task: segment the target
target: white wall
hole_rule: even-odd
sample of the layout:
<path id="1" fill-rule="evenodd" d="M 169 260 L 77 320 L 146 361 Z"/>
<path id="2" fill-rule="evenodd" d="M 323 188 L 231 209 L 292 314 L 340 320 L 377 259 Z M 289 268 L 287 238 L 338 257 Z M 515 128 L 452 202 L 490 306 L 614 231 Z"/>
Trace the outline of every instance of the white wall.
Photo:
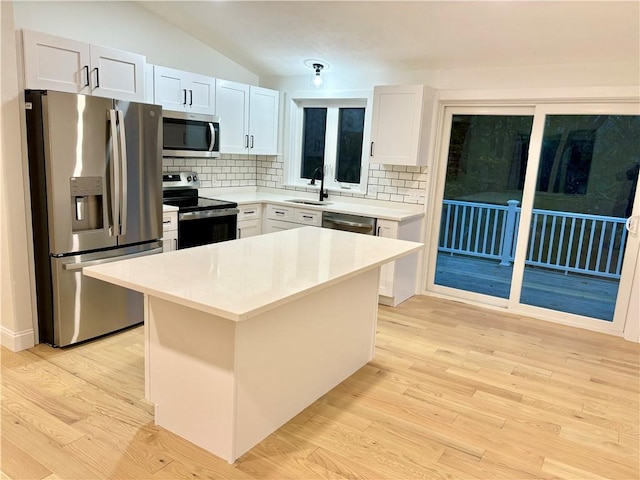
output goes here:
<path id="1" fill-rule="evenodd" d="M 69 2 L 47 1 L 40 2 L 20 1 L 14 3 L 15 27 L 34 30 L 99 45 L 121 49 L 145 55 L 148 63 L 162 65 L 211 76 L 256 85 L 259 78 L 250 71 L 161 19 L 134 2 L 120 1 L 73 1 Z"/>
<path id="2" fill-rule="evenodd" d="M 371 89 L 374 85 L 413 84 L 426 84 L 438 90 L 460 89 L 467 90 L 481 89 L 485 90 L 506 89 L 558 88 L 565 87 L 639 86 L 640 82 L 640 71 L 637 64 L 623 63 L 606 63 L 600 64 L 549 65 L 441 70 L 421 70 L 405 72 L 378 71 L 360 72 L 330 72 L 322 75 L 324 81 L 321 90 L 352 90 Z M 286 77 L 260 77 L 261 86 L 282 91 L 310 90 L 312 73 L 306 76 Z"/>
<path id="3" fill-rule="evenodd" d="M 12 2 L 2 1 L 0 5 L 0 26 L 2 34 L 0 65 L 1 92 L 0 133 L 0 323 L 1 342 L 3 346 L 15 351 L 34 346 L 33 314 L 31 292 L 32 273 L 29 263 L 29 227 L 27 220 L 28 205 L 24 186 L 25 174 L 22 143 L 20 106 L 13 19 Z"/>

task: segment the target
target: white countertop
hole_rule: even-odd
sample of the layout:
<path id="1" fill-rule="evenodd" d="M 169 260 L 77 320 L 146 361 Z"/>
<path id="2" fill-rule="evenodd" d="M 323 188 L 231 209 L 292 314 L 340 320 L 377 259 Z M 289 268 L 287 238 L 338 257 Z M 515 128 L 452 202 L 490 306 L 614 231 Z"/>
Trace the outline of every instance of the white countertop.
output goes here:
<path id="1" fill-rule="evenodd" d="M 423 246 L 419 243 L 313 227 L 305 227 L 279 232 L 94 266 L 83 268 L 83 274 L 234 321 L 245 320 L 280 305 L 418 250 Z"/>
<path id="2" fill-rule="evenodd" d="M 307 193 L 292 191 L 284 191 L 280 193 L 253 191 L 236 193 L 232 192 L 222 192 L 212 188 L 203 188 L 199 190 L 200 196 L 235 202 L 239 204 L 262 203 L 266 202 L 311 210 L 317 210 L 358 215 L 400 222 L 424 216 L 424 205 L 401 204 L 397 207 L 376 205 L 373 200 L 369 203 L 363 202 L 349 202 L 331 199 L 324 200 L 322 205 L 299 204 L 287 201 L 293 199 L 301 199 L 316 200 L 318 197 L 310 197 Z"/>
<path id="3" fill-rule="evenodd" d="M 178 212 L 179 208 L 175 206 L 163 204 L 163 213 L 174 212 Z"/>

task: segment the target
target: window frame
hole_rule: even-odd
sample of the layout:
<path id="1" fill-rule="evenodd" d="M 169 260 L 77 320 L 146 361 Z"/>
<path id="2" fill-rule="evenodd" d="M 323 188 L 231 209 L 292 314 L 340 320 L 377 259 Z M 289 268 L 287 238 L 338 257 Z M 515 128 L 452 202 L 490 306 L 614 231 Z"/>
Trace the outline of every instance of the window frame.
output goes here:
<path id="1" fill-rule="evenodd" d="M 284 185 L 289 187 L 319 190 L 320 182 L 316 180 L 315 185 L 309 185 L 309 180 L 301 177 L 302 146 L 304 107 L 330 108 L 327 114 L 327 133 L 325 141 L 325 161 L 326 169 L 324 185 L 329 192 L 336 192 L 360 194 L 366 194 L 368 181 L 369 167 L 369 151 L 367 147 L 370 143 L 371 117 L 373 91 L 313 92 L 305 92 L 289 93 L 287 102 L 288 112 L 287 118 L 288 126 L 285 130 L 285 141 L 284 164 L 285 172 Z M 363 132 L 363 145 L 361 162 L 360 183 L 344 183 L 335 181 L 335 171 L 337 159 L 337 128 L 339 108 L 365 108 L 365 114 Z"/>

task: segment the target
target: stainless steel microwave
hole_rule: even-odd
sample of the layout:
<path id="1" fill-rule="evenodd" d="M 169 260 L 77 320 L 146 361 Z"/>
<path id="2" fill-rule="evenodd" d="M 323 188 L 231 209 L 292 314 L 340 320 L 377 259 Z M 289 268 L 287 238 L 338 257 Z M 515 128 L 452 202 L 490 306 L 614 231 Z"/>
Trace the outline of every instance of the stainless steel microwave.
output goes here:
<path id="1" fill-rule="evenodd" d="M 197 114 L 185 112 L 163 111 L 163 157 L 204 157 L 211 158 L 220 156 L 220 124 L 219 117 L 213 115 Z"/>

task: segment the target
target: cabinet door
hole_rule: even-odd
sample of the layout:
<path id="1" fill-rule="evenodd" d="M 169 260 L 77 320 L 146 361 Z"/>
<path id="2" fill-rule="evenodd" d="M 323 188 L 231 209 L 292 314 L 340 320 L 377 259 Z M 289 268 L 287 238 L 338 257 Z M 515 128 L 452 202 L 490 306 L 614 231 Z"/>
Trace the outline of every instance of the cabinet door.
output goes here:
<path id="1" fill-rule="evenodd" d="M 270 155 L 277 155 L 279 96 L 279 92 L 277 91 L 251 86 L 250 91 L 249 128 L 249 153 L 253 154 Z"/>
<path id="2" fill-rule="evenodd" d="M 187 101 L 187 90 L 183 74 L 184 72 L 166 67 L 156 65 L 154 68 L 154 99 L 156 104 L 161 104 L 166 110 L 184 111 Z"/>
<path id="3" fill-rule="evenodd" d="M 90 94 L 91 90 L 89 80 L 90 58 L 90 49 L 89 44 L 28 30 L 23 30 L 23 35 L 25 86 L 28 89 L 50 89 L 64 92 Z"/>
<path id="4" fill-rule="evenodd" d="M 178 233 L 176 229 L 171 231 L 164 231 L 162 241 L 163 248 L 163 252 L 165 252 L 177 250 Z"/>
<path id="5" fill-rule="evenodd" d="M 393 297 L 393 293 L 395 266 L 395 262 L 391 262 L 381 266 L 380 271 L 380 277 L 379 294 L 389 297 Z M 384 220 L 377 220 L 377 236 L 389 238 L 398 238 L 398 223 L 396 222 Z"/>
<path id="6" fill-rule="evenodd" d="M 370 161 L 374 163 L 406 165 L 419 165 L 425 163 L 426 159 L 421 156 L 419 150 L 422 133 L 428 136 L 429 132 L 422 132 L 423 107 L 425 87 L 421 85 L 411 85 L 407 86 L 374 86 L 371 139 L 370 152 Z"/>
<path id="7" fill-rule="evenodd" d="M 247 152 L 249 141 L 248 135 L 249 123 L 249 85 L 218 79 L 216 81 L 216 115 L 220 117 L 222 125 L 220 137 L 220 147 L 221 153 L 241 154 Z"/>
<path id="8" fill-rule="evenodd" d="M 146 58 L 142 55 L 106 47 L 91 45 L 90 49 L 91 59 L 91 73 L 92 95 L 128 101 L 144 102 L 145 70 Z"/>
<path id="9" fill-rule="evenodd" d="M 191 73 L 183 72 L 187 79 L 184 86 L 187 90 L 187 98 L 186 109 L 191 112 L 196 113 L 213 115 L 215 110 L 215 79 L 211 77 Z"/>
<path id="10" fill-rule="evenodd" d="M 253 220 L 249 220 L 238 222 L 237 233 L 237 239 L 244 238 L 255 236 L 261 234 L 261 223 L 259 219 L 255 219 Z"/>

